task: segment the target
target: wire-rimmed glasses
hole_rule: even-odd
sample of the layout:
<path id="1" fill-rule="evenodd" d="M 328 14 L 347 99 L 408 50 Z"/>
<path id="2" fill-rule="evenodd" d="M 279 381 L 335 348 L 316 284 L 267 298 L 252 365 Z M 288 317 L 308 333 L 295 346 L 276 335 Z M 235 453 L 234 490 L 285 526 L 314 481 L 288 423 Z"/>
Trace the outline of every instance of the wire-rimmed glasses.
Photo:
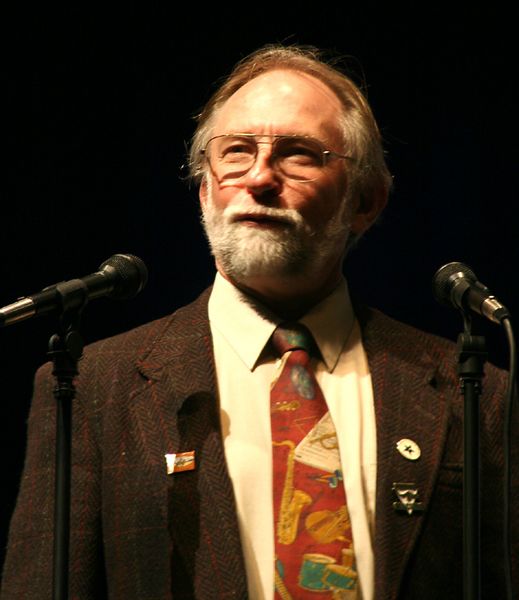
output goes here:
<path id="1" fill-rule="evenodd" d="M 210 139 L 202 153 L 207 159 L 210 167 L 218 180 L 225 182 L 231 182 L 244 176 L 256 162 L 259 144 L 272 144 L 272 149 L 269 163 L 286 178 L 301 182 L 309 182 L 318 179 L 329 160 L 336 158 L 352 160 L 351 156 L 340 154 L 326 148 L 322 142 L 311 137 L 295 135 L 263 135 L 246 133 L 244 134 L 223 134 Z"/>

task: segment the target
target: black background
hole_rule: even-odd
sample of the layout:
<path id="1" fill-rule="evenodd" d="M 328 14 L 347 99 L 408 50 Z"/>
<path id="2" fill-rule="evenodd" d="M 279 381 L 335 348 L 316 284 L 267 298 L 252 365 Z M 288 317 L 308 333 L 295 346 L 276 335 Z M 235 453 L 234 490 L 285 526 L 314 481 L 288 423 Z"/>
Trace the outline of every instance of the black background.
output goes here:
<path id="1" fill-rule="evenodd" d="M 214 271 L 199 224 L 197 193 L 182 180 L 182 166 L 196 114 L 235 62 L 257 47 L 273 42 L 312 44 L 345 56 L 354 79 L 366 81 L 368 96 L 382 131 L 395 184 L 386 214 L 347 260 L 346 271 L 351 288 L 370 304 L 399 319 L 454 340 L 462 327 L 460 315 L 435 303 L 430 290 L 433 273 L 447 261 L 465 261 L 516 315 L 519 308 L 517 289 L 518 171 L 516 9 L 482 8 L 408 2 L 382 9 L 375 4 L 314 3 L 304 7 L 261 4 L 219 7 L 180 7 L 173 1 L 143 7 L 96 10 L 87 2 L 72 8 L 4 8 L 0 24 L 2 55 L 0 129 L 3 148 L 0 217 L 0 306 L 59 281 L 92 273 L 111 254 L 127 251 L 143 258 L 151 272 L 148 287 L 138 298 L 121 304 L 102 299 L 86 307 L 81 330 L 87 343 L 164 315 L 194 298 L 212 279 Z M 0 546 L 5 543 L 7 526 L 14 504 L 25 448 L 26 427 L 34 370 L 46 360 L 47 342 L 55 327 L 51 318 L 30 320 L 0 331 L 2 488 Z M 503 333 L 494 325 L 480 322 L 478 330 L 486 335 L 491 360 L 503 367 L 508 363 Z"/>

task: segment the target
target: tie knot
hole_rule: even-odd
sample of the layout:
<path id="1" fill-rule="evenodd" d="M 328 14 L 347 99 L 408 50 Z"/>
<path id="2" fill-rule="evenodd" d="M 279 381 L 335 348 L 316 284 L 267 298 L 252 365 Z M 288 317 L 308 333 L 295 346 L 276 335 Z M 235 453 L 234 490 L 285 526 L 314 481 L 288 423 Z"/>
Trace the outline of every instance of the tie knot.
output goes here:
<path id="1" fill-rule="evenodd" d="M 315 343 L 312 334 L 304 324 L 297 323 L 283 323 L 278 326 L 272 335 L 272 342 L 274 347 L 281 356 L 288 351 L 299 349 L 306 351 L 309 355 L 313 353 Z"/>

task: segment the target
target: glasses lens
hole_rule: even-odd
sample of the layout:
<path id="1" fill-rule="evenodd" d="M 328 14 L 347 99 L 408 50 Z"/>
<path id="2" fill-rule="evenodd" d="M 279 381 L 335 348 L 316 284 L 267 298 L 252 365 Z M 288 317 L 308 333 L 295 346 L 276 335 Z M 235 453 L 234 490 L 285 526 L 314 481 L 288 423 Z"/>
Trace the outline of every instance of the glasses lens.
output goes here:
<path id="1" fill-rule="evenodd" d="M 298 137 L 287 137 L 285 138 L 279 138 L 276 142 L 274 150 L 277 164 L 282 172 L 289 178 L 302 181 L 308 181 L 318 178 L 324 163 L 324 156 L 323 149 L 317 141 L 308 138 Z"/>
<path id="2" fill-rule="evenodd" d="M 242 176 L 251 168 L 254 163 L 257 151 L 257 146 L 254 139 L 250 138 L 235 136 L 222 136 L 211 140 L 207 147 L 207 153 L 211 167 L 219 179 L 234 179 Z"/>

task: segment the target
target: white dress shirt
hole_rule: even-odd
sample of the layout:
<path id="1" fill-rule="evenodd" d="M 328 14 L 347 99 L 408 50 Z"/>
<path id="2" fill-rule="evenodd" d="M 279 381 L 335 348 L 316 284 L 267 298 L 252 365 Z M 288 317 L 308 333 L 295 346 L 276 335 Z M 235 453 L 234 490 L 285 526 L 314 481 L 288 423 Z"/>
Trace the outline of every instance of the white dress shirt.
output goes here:
<path id="1" fill-rule="evenodd" d="M 209 301 L 209 316 L 214 349 L 224 447 L 237 505 L 238 517 L 247 573 L 249 596 L 252 600 L 272 600 L 274 592 L 274 531 L 272 497 L 272 451 L 270 421 L 270 385 L 280 361 L 263 351 L 280 320 L 218 274 Z M 323 391 L 336 429 L 346 494 L 351 523 L 362 600 L 372 600 L 374 591 L 374 570 L 373 535 L 376 476 L 376 427 L 371 379 L 358 325 L 354 317 L 346 283 L 342 283 L 336 290 L 307 313 L 300 321 L 309 327 L 324 360 L 313 360 L 316 377 Z"/>

